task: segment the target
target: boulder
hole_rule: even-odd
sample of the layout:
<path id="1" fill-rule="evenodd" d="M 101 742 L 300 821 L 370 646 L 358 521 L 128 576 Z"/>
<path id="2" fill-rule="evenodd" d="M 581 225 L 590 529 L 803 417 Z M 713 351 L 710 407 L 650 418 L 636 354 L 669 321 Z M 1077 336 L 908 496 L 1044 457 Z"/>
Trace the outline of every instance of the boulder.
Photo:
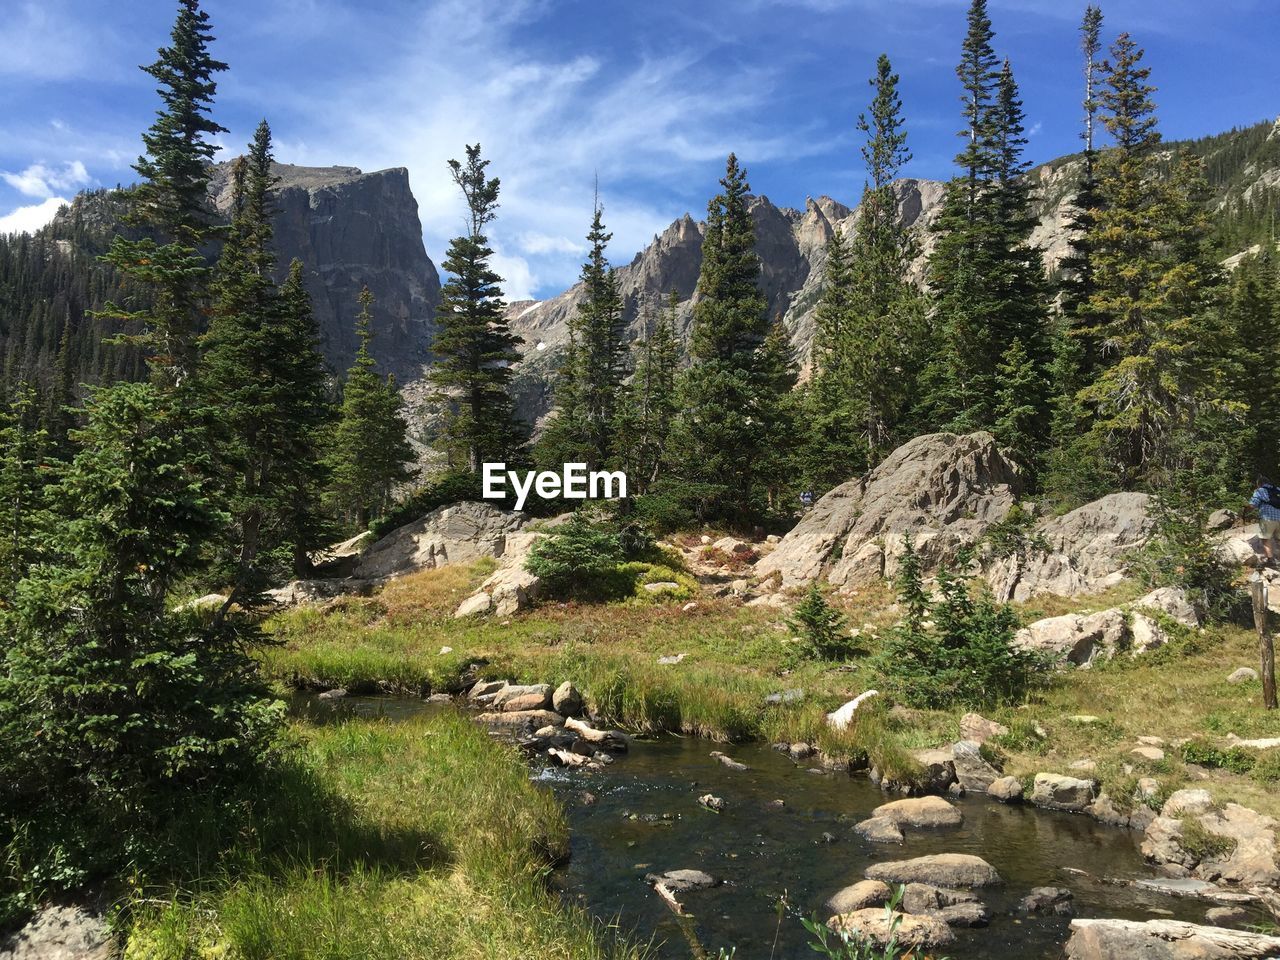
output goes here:
<path id="1" fill-rule="evenodd" d="M 827 924 L 835 931 L 855 935 L 880 947 L 886 946 L 892 937 L 900 947 L 930 949 L 951 943 L 954 937 L 946 923 L 937 917 L 896 913 L 891 917 L 884 908 L 868 908 L 834 916 Z"/>
<path id="2" fill-rule="evenodd" d="M 0 937 L 0 956 L 6 960 L 109 960 L 116 955 L 113 945 L 107 917 L 94 906 L 74 903 L 48 905 L 39 910 L 25 926 L 7 936 Z"/>
<path id="3" fill-rule="evenodd" d="M 1232 802 L 1219 809 L 1205 790 L 1179 790 L 1167 800 L 1161 812 L 1146 828 L 1142 848 L 1143 856 L 1155 864 L 1180 868 L 1201 880 L 1251 887 L 1270 887 L 1280 884 L 1280 845 L 1277 841 L 1275 819 Z M 1197 822 L 1200 832 L 1218 840 L 1210 851 L 1205 851 L 1201 842 L 1188 849 L 1186 842 L 1186 824 L 1188 820 Z"/>
<path id="4" fill-rule="evenodd" d="M 1173 587 L 1163 587 L 1152 591 L 1128 605 L 1137 610 L 1148 610 L 1165 615 L 1181 625 L 1189 627 L 1198 627 L 1202 625 L 1201 617 L 1189 600 L 1184 589 Z"/>
<path id="5" fill-rule="evenodd" d="M 1053 660 L 1086 667 L 1100 656 L 1110 657 L 1123 643 L 1126 635 L 1126 617 L 1120 609 L 1109 609 L 1091 614 L 1068 614 L 1035 621 L 1016 633 L 1014 640 L 1016 646 L 1042 654 Z"/>
<path id="6" fill-rule="evenodd" d="M 1095 781 L 1048 773 L 1038 773 L 1035 777 L 1032 795 L 1030 799 L 1033 804 L 1046 808 L 1074 812 L 1081 812 L 1095 800 Z"/>
<path id="7" fill-rule="evenodd" d="M 824 908 L 832 914 L 844 914 L 871 907 L 880 907 L 887 903 L 892 895 L 891 888 L 883 882 L 872 880 L 862 880 L 840 890 L 826 901 Z"/>
<path id="8" fill-rule="evenodd" d="M 548 684 L 517 685 L 508 684 L 496 693 L 492 702 L 494 706 L 505 712 L 537 710 L 549 710 L 552 705 L 552 690 Z"/>
<path id="9" fill-rule="evenodd" d="M 516 733 L 524 732 L 529 735 L 547 725 L 557 726 L 563 724 L 563 718 L 552 710 L 539 709 L 513 712 L 487 712 L 479 714 L 476 718 L 477 722 L 498 729 Z"/>
<path id="10" fill-rule="evenodd" d="M 364 595 L 371 593 L 375 585 L 374 581 L 361 579 L 321 579 L 293 580 L 283 586 L 266 591 L 265 596 L 277 605 L 288 607 L 308 603 L 313 603 L 351 594 Z"/>
<path id="11" fill-rule="evenodd" d="M 541 578 L 525 569 L 524 564 L 533 545 L 547 534 L 540 532 L 524 530 L 508 534 L 500 565 L 481 585 L 477 593 L 463 602 L 455 613 L 455 618 L 490 612 L 497 617 L 505 617 L 529 608 L 542 594 Z"/>
<path id="12" fill-rule="evenodd" d="M 965 714 L 960 721 L 961 740 L 973 741 L 979 745 L 994 737 L 1008 734 L 1009 728 L 1003 724 L 987 719 L 976 713 L 971 712 Z"/>
<path id="13" fill-rule="evenodd" d="M 1259 568 L 1265 559 L 1265 553 L 1256 525 L 1238 526 L 1223 531 L 1217 541 L 1215 552 L 1222 561 L 1230 565 L 1251 568 Z"/>
<path id="14" fill-rule="evenodd" d="M 958 783 L 965 791 L 984 792 L 994 782 L 1001 777 L 1001 771 L 991 764 L 982 756 L 979 743 L 971 740 L 961 740 L 951 746 L 951 753 Z"/>
<path id="15" fill-rule="evenodd" d="M 1047 915 L 1070 916 L 1073 912 L 1073 894 L 1069 889 L 1060 887 L 1035 887 L 1019 902 L 1019 909 L 1027 913 Z"/>
<path id="16" fill-rule="evenodd" d="M 1240 667 L 1233 671 L 1227 678 L 1227 682 L 1234 685 L 1251 682 L 1256 682 L 1259 678 L 1258 672 L 1252 668 L 1248 667 Z"/>
<path id="17" fill-rule="evenodd" d="M 1079 919 L 1071 921 L 1071 934 L 1066 946 L 1066 960 L 1115 960 L 1122 957 L 1137 960 L 1263 960 L 1280 956 L 1280 937 L 1199 925 L 1168 919 L 1137 921 L 1110 919 Z"/>
<path id="18" fill-rule="evenodd" d="M 896 843 L 900 844 L 904 842 L 904 836 L 898 823 L 888 817 L 871 817 L 856 824 L 855 831 L 861 836 L 869 841 L 879 843 Z"/>
<path id="19" fill-rule="evenodd" d="M 653 885 L 662 885 L 672 893 L 681 893 L 697 889 L 704 889 L 717 886 L 719 882 L 710 875 L 702 871 L 694 869 L 676 869 L 659 874 L 653 873 L 646 875 L 645 881 Z"/>
<path id="20" fill-rule="evenodd" d="M 1024 601 L 1038 594 L 1073 596 L 1103 589 L 1122 579 L 1128 554 L 1148 540 L 1154 524 L 1149 512 L 1150 496 L 1142 493 L 1110 494 L 1059 517 L 1053 517 L 1036 526 L 1036 538 L 1048 548 L 1044 550 L 1033 550 L 1027 558 L 1016 555 L 1000 560 L 989 566 L 985 575 L 999 599 Z"/>
<path id="21" fill-rule="evenodd" d="M 993 781 L 987 789 L 988 795 L 1001 802 L 1010 803 L 1022 800 L 1023 788 L 1021 781 L 1017 777 L 1007 776 Z"/>
<path id="22" fill-rule="evenodd" d="M 824 496 L 755 568 L 757 577 L 764 578 L 777 574 L 784 589 L 816 580 L 830 563 L 827 579 L 836 586 L 851 586 L 894 575 L 903 550 L 905 534 L 911 533 L 926 571 L 954 559 L 959 548 L 976 543 L 991 525 L 1005 517 L 1025 484 L 1017 466 L 1001 454 L 993 437 L 986 432 L 967 435 L 940 433 L 916 437 L 898 448 L 866 476 L 845 482 Z M 841 557 L 831 562 L 837 546 Z"/>
<path id="23" fill-rule="evenodd" d="M 914 752 L 913 758 L 920 766 L 921 772 L 918 778 L 911 786 L 921 792 L 938 794 L 945 793 L 952 784 L 957 782 L 956 765 L 950 749 L 928 749 Z"/>
<path id="24" fill-rule="evenodd" d="M 583 700 L 581 695 L 574 685 L 569 681 L 565 681 L 555 690 L 552 696 L 552 706 L 556 713 L 569 717 L 577 717 L 583 710 Z"/>
<path id="25" fill-rule="evenodd" d="M 1222 926 L 1227 924 L 1240 925 L 1248 923 L 1252 919 L 1252 915 L 1246 908 L 1235 906 L 1214 907 L 1207 910 L 1205 916 L 1206 922 L 1211 925 Z"/>
<path id="26" fill-rule="evenodd" d="M 732 758 L 720 751 L 712 751 L 709 755 L 723 765 L 728 768 L 739 772 L 749 770 L 748 766 Z"/>
<path id="27" fill-rule="evenodd" d="M 1231 529 L 1237 523 L 1237 516 L 1232 511 L 1225 509 L 1219 509 L 1210 513 L 1206 521 L 1206 529 L 1213 531 L 1221 531 Z"/>
<path id="28" fill-rule="evenodd" d="M 874 864 L 865 871 L 866 878 L 893 884 L 918 882 L 946 888 L 968 888 L 998 885 L 1003 882 L 998 872 L 982 858 L 967 854 L 934 854 L 903 861 L 896 861 Z"/>
<path id="29" fill-rule="evenodd" d="M 438 508 L 418 520 L 400 527 L 367 548 L 361 555 L 355 570 L 357 578 L 378 579 L 405 574 L 422 569 L 432 569 L 449 564 L 468 563 L 483 557 L 501 557 L 506 549 L 507 537 L 521 528 L 526 522 L 525 514 L 500 510 L 487 503 L 469 501 Z"/>
<path id="30" fill-rule="evenodd" d="M 925 797 L 903 799 L 884 804 L 872 810 L 872 819 L 886 818 L 894 823 L 899 827 L 934 828 L 957 826 L 963 822 L 963 816 L 960 810 L 947 801 L 937 796 L 923 796 Z M 909 912 L 915 912 L 907 907 Z"/>
<path id="31" fill-rule="evenodd" d="M 493 604 L 492 599 L 488 593 L 480 591 L 462 602 L 455 612 L 454 617 L 459 619 L 468 617 L 488 614 L 492 610 Z"/>

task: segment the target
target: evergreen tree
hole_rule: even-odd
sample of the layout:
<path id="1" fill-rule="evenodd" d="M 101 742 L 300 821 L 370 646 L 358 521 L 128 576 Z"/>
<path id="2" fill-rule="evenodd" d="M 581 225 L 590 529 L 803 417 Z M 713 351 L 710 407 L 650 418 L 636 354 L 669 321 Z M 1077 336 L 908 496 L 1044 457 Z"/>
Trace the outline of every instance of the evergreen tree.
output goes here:
<path id="1" fill-rule="evenodd" d="M 437 316 L 439 326 L 432 347 L 437 359 L 428 377 L 447 409 L 439 443 L 451 462 L 478 474 L 483 463 L 512 460 L 524 443 L 524 427 L 516 419 L 510 389 L 520 338 L 511 333 L 504 317 L 500 276 L 491 268 L 492 251 L 483 230 L 496 216 L 500 181 L 485 174 L 489 161 L 481 159 L 479 144 L 466 146 L 467 162 L 448 161 L 453 178 L 465 197 L 468 213 L 468 234 L 451 240 L 443 267 L 452 276 L 443 288 Z"/>
<path id="2" fill-rule="evenodd" d="M 252 606 L 274 575 L 291 570 L 298 559 L 319 544 L 307 536 L 307 525 L 299 525 L 300 512 L 313 504 L 321 474 L 318 430 L 327 413 L 323 364 L 316 350 L 317 336 L 298 263 L 291 270 L 287 296 L 283 296 L 271 279 L 277 263 L 272 245 L 272 161 L 270 129 L 264 120 L 258 128 L 247 157 L 238 161 L 233 173 L 232 224 L 219 261 L 214 312 L 205 346 L 202 382 L 218 431 L 219 465 L 232 514 L 233 588 L 226 605 Z"/>
<path id="3" fill-rule="evenodd" d="M 129 310 L 112 303 L 103 308 L 107 316 L 146 327 L 143 335 L 124 337 L 147 348 L 154 375 L 171 384 L 184 383 L 194 372 L 197 360 L 196 337 L 200 330 L 209 270 L 200 248 L 214 234 L 208 193 L 210 163 L 217 149 L 212 138 L 226 130 L 210 118 L 209 109 L 216 91 L 215 74 L 227 66 L 211 57 L 208 49 L 213 38 L 199 0 L 180 0 L 170 46 L 159 50 L 159 60 L 143 69 L 158 81 L 163 107 L 151 128 L 143 136 L 146 153 L 134 166 L 143 181 L 135 192 L 136 203 L 133 219 L 159 236 L 162 243 L 150 236 L 132 240 L 117 235 L 104 259 L 152 292 L 152 305 L 149 309 Z"/>
<path id="4" fill-rule="evenodd" d="M 659 313 L 656 324 L 650 332 L 646 322 L 646 336 L 633 345 L 635 373 L 625 393 L 617 435 L 623 467 L 637 495 L 643 495 L 659 477 L 671 424 L 677 413 L 677 374 L 680 356 L 680 347 L 675 332 L 679 296 L 672 290 L 665 310 Z"/>
<path id="5" fill-rule="evenodd" d="M 907 275 L 916 251 L 911 237 L 901 224 L 899 205 L 893 182 L 909 159 L 897 77 L 886 55 L 880 55 L 871 85 L 875 92 L 869 115 L 859 115 L 858 128 L 867 139 L 861 150 L 868 175 L 851 244 L 837 233 L 828 244 L 823 300 L 817 311 L 818 336 L 814 354 L 815 375 L 808 402 L 813 437 L 809 471 L 816 486 L 827 487 L 876 462 L 903 439 L 904 423 L 914 396 L 914 381 L 923 325 L 923 302 Z"/>
<path id="6" fill-rule="evenodd" d="M 1280 275 L 1273 252 L 1266 251 L 1241 262 L 1233 279 L 1227 310 L 1231 342 L 1237 345 L 1239 361 L 1231 393 L 1248 407 L 1251 430 L 1247 452 L 1248 468 L 1240 472 L 1250 477 L 1260 474 L 1273 477 L 1280 473 L 1280 424 L 1274 414 L 1280 407 L 1280 382 L 1274 374 L 1280 359 L 1280 343 L 1274 335 L 1280 327 Z"/>
<path id="7" fill-rule="evenodd" d="M 29 386 L 19 386 L 7 409 L 0 417 L 0 516 L 3 526 L 0 536 L 0 603 L 12 606 L 16 587 L 40 553 L 44 536 L 41 497 L 45 485 L 41 464 L 49 440 L 47 430 L 37 424 L 35 391 Z"/>
<path id="8" fill-rule="evenodd" d="M 359 346 L 354 364 L 349 371 L 344 387 L 339 421 L 336 427 L 328 464 L 332 472 L 331 499 L 337 511 L 363 529 L 389 506 L 395 485 L 409 479 L 413 472 L 406 467 L 415 457 L 407 439 L 407 427 L 401 412 L 401 401 L 393 378 L 381 379 L 376 372 L 376 363 L 370 353 L 372 293 L 365 286 L 360 297 L 361 310 L 356 323 Z"/>
<path id="9" fill-rule="evenodd" d="M 777 510 L 788 498 L 797 481 L 801 416 L 801 395 L 793 391 L 798 380 L 788 328 L 780 317 L 771 326 L 764 342 L 758 350 L 753 373 L 754 382 L 752 419 L 760 422 L 762 433 L 762 449 L 769 453 L 760 460 L 758 479 L 770 510 Z"/>
<path id="10" fill-rule="evenodd" d="M 758 287 L 760 264 L 754 249 L 754 224 L 748 207 L 749 183 L 735 156 L 730 153 L 721 192 L 709 204 L 690 343 L 691 365 L 680 378 L 678 414 L 668 443 L 669 489 L 687 503 L 698 521 L 744 522 L 758 514 L 764 498 L 757 482 L 765 458 L 777 452 L 764 449 L 765 428 L 755 413 L 758 350 L 768 329 L 767 304 Z"/>

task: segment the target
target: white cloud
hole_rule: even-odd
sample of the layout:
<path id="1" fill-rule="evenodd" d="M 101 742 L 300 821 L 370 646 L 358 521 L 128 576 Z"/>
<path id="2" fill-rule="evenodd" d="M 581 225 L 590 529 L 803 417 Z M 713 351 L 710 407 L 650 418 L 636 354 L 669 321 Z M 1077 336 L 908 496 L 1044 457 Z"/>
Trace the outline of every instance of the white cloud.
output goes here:
<path id="1" fill-rule="evenodd" d="M 32 233 L 48 223 L 61 207 L 71 202 L 63 197 L 51 197 L 40 203 L 19 207 L 8 214 L 0 217 L 0 234 L 18 233 L 23 232 Z"/>
<path id="2" fill-rule="evenodd" d="M 53 197 L 76 190 L 89 184 L 90 178 L 83 161 L 75 160 L 63 164 L 60 169 L 38 162 L 31 165 L 19 173 L 4 172 L 0 174 L 4 181 L 24 195 L 41 199 Z"/>

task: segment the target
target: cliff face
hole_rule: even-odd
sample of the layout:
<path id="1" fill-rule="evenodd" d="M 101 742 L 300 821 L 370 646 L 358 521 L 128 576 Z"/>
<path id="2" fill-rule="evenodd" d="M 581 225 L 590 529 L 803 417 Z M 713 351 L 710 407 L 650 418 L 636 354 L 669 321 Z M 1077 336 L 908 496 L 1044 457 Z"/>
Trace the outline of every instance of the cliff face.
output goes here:
<path id="1" fill-rule="evenodd" d="M 395 373 L 402 382 L 418 377 L 430 359 L 429 345 L 435 330 L 435 313 L 440 294 L 440 281 L 436 268 L 426 253 L 417 203 L 410 188 L 407 169 L 395 168 L 366 174 L 353 167 L 312 168 L 277 163 L 273 170 L 280 179 L 276 201 L 275 242 L 281 275 L 295 257 L 304 263 L 325 358 L 336 372 L 343 373 L 354 359 L 357 343 L 354 327 L 361 287 L 367 284 L 374 296 L 372 351 L 382 371 Z M 229 163 L 216 166 L 211 188 L 217 208 L 225 213 L 230 205 Z"/>

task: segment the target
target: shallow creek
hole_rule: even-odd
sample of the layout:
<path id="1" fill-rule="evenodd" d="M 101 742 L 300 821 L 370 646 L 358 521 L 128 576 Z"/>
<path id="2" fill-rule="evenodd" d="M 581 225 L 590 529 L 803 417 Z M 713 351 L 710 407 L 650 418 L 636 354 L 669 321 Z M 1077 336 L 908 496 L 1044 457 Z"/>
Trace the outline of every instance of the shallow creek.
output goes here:
<path id="1" fill-rule="evenodd" d="M 796 915 L 811 916 L 833 892 L 860 879 L 870 863 L 947 852 L 977 854 L 993 864 L 1005 880 L 1004 886 L 978 891 L 995 915 L 989 928 L 955 930 L 956 942 L 938 953 L 959 960 L 1058 960 L 1067 934 L 1067 919 L 1018 916 L 1016 903 L 1034 886 L 1061 886 L 1073 890 L 1076 916 L 1145 919 L 1162 916 L 1201 922 L 1210 904 L 1104 882 L 1103 878 L 1155 878 L 1139 853 L 1140 835 L 1080 816 L 1000 804 L 975 795 L 955 802 L 965 816 L 961 827 L 932 831 L 907 829 L 905 844 L 873 844 L 855 835 L 852 826 L 889 798 L 864 777 L 817 773 L 762 744 L 720 746 L 695 738 L 668 737 L 638 742 L 604 771 L 570 771 L 534 763 L 532 776 L 563 797 L 571 830 L 571 859 L 554 877 L 565 895 L 640 940 L 654 940 L 658 957 L 684 960 L 703 948 L 712 959 L 720 948 L 737 948 L 737 960 L 793 960 L 814 955 Z M 295 705 L 317 720 L 349 713 L 398 720 L 449 707 L 406 698 L 352 698 Z M 690 917 L 679 919 L 643 881 L 645 873 L 696 867 L 722 882 L 718 887 L 680 896 Z M 725 800 L 725 810 L 716 814 L 698 806 L 697 797 L 709 792 Z M 749 767 L 745 772 L 728 769 L 708 754 L 718 748 Z M 784 890 L 790 907 L 779 928 L 776 905 Z"/>

